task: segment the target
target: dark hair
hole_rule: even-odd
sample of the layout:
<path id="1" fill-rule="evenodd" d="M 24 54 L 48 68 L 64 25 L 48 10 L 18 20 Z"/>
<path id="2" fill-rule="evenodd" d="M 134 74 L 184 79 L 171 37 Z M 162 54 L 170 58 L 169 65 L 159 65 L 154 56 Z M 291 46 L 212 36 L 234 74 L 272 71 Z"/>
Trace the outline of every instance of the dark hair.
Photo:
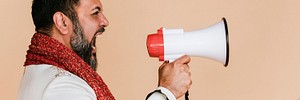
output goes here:
<path id="1" fill-rule="evenodd" d="M 48 35 L 51 35 L 51 30 L 54 24 L 53 17 L 53 15 L 57 12 L 61 12 L 64 14 L 73 21 L 73 20 L 77 20 L 77 15 L 75 11 L 74 7 L 79 6 L 79 0 L 33 0 L 32 7 L 32 12 L 31 12 L 33 20 L 35 27 L 35 31 L 41 33 Z"/>

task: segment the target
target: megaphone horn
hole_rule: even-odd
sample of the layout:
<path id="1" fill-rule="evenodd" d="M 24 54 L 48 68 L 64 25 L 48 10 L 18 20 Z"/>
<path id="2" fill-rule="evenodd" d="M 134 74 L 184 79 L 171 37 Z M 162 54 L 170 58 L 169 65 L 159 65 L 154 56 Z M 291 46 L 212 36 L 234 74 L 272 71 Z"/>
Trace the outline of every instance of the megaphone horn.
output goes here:
<path id="1" fill-rule="evenodd" d="M 159 58 L 160 61 L 171 61 L 175 60 L 183 55 L 186 55 L 198 57 L 205 57 L 222 63 L 225 67 L 228 65 L 229 59 L 229 47 L 228 30 L 227 23 L 225 18 L 221 18 L 223 20 L 207 28 L 199 30 L 188 32 L 184 32 L 184 30 L 182 29 L 172 29 L 162 28 L 158 29 L 157 33 L 148 35 L 147 39 L 147 43 L 146 43 L 148 51 L 150 57 L 155 57 Z"/>

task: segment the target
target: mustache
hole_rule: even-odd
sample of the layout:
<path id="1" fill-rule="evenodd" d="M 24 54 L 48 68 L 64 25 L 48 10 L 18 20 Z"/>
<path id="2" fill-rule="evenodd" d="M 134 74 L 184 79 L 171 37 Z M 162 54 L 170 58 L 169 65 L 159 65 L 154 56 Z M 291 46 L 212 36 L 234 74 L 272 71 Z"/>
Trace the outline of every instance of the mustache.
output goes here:
<path id="1" fill-rule="evenodd" d="M 92 40 L 91 45 L 95 46 L 96 42 L 96 37 L 97 33 L 101 33 L 105 32 L 105 28 L 103 26 L 102 28 L 98 29 L 94 35 L 93 39 Z"/>
<path id="2" fill-rule="evenodd" d="M 101 33 L 105 32 L 105 28 L 103 27 L 99 29 L 98 28 L 97 32 L 101 32 Z"/>

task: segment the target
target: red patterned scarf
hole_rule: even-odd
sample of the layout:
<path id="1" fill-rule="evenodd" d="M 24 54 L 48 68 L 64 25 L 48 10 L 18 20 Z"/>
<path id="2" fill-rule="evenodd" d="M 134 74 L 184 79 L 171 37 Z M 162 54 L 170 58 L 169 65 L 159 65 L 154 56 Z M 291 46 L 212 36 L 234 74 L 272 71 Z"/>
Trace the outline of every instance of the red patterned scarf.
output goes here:
<path id="1" fill-rule="evenodd" d="M 31 44 L 30 46 L 29 44 L 29 50 L 27 51 L 26 60 L 24 66 L 32 65 L 37 64 L 48 64 L 53 65 L 66 70 L 80 77 L 88 83 L 91 88 L 95 91 L 98 100 L 115 100 L 115 99 L 111 93 L 107 86 L 103 81 L 101 77 L 82 59 L 72 50 L 68 48 L 58 41 L 48 36 L 38 33 L 37 33 L 32 37 Z"/>

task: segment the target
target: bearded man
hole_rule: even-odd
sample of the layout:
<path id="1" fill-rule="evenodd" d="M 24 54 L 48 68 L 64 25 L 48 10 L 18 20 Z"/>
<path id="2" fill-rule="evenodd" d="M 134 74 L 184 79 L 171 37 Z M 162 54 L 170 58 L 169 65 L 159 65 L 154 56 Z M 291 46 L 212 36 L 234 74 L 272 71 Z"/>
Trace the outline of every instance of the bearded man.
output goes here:
<path id="1" fill-rule="evenodd" d="M 18 100 L 114 100 L 115 98 L 112 94 L 107 86 L 99 75 L 95 71 L 97 67 L 96 46 L 96 37 L 104 32 L 109 23 L 108 21 L 102 12 L 102 3 L 98 0 L 34 0 L 32 6 L 32 16 L 34 23 L 36 32 L 33 36 L 27 52 L 26 59 L 24 64 L 25 68 L 24 74 L 19 91 Z M 168 99 L 173 100 L 182 96 L 191 87 L 191 82 L 189 68 L 188 64 L 191 59 L 187 56 L 183 56 L 172 63 L 164 62 L 159 69 L 159 81 L 158 88 L 147 96 L 147 100 L 163 100 Z"/>

